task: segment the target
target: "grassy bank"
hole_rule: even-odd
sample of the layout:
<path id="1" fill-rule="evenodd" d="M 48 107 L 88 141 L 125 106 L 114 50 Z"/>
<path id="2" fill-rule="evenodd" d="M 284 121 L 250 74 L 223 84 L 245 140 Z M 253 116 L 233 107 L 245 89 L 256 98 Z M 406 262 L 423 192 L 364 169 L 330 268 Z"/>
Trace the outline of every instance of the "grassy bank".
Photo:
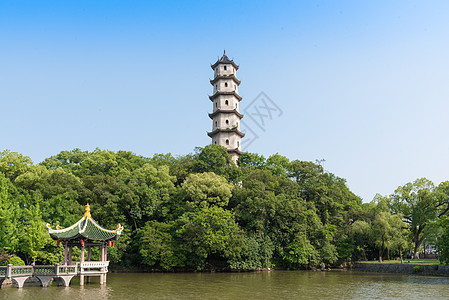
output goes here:
<path id="1" fill-rule="evenodd" d="M 439 265 L 440 263 L 438 259 L 414 259 L 406 260 L 406 258 L 403 262 L 403 264 L 410 264 L 429 265 Z M 399 260 L 385 260 L 381 262 L 384 264 L 401 264 L 401 261 Z M 371 263 L 376 264 L 380 262 L 376 260 L 377 261 L 359 261 L 362 263 Z"/>

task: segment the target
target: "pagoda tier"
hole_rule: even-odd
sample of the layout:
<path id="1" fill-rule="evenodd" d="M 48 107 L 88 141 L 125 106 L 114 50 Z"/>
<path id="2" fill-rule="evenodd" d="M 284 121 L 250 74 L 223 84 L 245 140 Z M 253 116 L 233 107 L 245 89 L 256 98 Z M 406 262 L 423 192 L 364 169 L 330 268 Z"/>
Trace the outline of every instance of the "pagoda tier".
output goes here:
<path id="1" fill-rule="evenodd" d="M 213 86 L 218 80 L 223 79 L 231 79 L 238 85 L 240 85 L 241 81 L 236 78 L 233 74 L 229 74 L 231 75 L 221 75 L 217 76 L 212 80 L 210 80 L 210 82 Z"/>
<path id="2" fill-rule="evenodd" d="M 91 217 L 90 212 L 90 207 L 86 204 L 86 212 L 82 218 L 77 222 L 71 226 L 63 229 L 59 229 L 59 225 L 54 229 L 51 228 L 50 223 L 46 225 L 49 231 L 50 236 L 55 240 L 66 241 L 80 240 L 89 241 L 104 241 L 117 240 L 123 229 L 123 225 L 122 227 L 119 223 L 116 230 L 108 230 L 103 228 Z"/>
<path id="3" fill-rule="evenodd" d="M 239 129 L 235 128 L 218 128 L 210 132 L 207 133 L 209 137 L 212 137 L 217 134 L 221 132 L 232 132 L 237 134 L 238 136 L 243 137 L 245 136 L 245 133 L 242 133 Z"/>
<path id="4" fill-rule="evenodd" d="M 212 119 L 217 115 L 221 113 L 226 114 L 234 114 L 241 119 L 242 119 L 244 115 L 239 113 L 237 109 L 229 110 L 222 109 L 218 109 L 212 113 L 209 113 L 209 117 Z"/>
<path id="5" fill-rule="evenodd" d="M 210 66 L 214 70 L 220 64 L 231 64 L 237 71 L 239 68 L 239 66 L 235 64 L 233 60 L 229 60 L 229 59 L 224 52 L 223 56 L 214 64 Z"/>
<path id="6" fill-rule="evenodd" d="M 209 96 L 209 99 L 212 101 L 217 97 L 221 95 L 230 95 L 235 96 L 238 101 L 241 101 L 242 99 L 242 97 L 238 95 L 235 91 L 217 91 L 216 93 L 211 96 Z"/>

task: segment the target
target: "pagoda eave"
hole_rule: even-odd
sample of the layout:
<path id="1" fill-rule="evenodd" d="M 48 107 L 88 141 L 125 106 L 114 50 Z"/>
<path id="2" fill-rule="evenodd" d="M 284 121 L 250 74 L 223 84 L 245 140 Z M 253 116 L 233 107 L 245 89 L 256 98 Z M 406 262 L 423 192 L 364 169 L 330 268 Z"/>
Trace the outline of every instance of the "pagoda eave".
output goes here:
<path id="1" fill-rule="evenodd" d="M 235 64 L 233 60 L 227 61 L 222 61 L 218 60 L 217 62 L 212 65 L 211 63 L 211 67 L 214 71 L 216 67 L 220 64 L 229 64 L 233 65 L 236 70 L 240 69 L 238 68 L 240 67 L 236 64 Z"/>
<path id="2" fill-rule="evenodd" d="M 227 76 L 218 76 L 211 80 L 210 81 L 210 82 L 213 86 L 218 80 L 223 79 L 231 79 L 239 86 L 241 82 L 241 81 L 236 78 L 232 73 L 231 75 Z"/>
<path id="3" fill-rule="evenodd" d="M 237 153 L 239 155 L 243 154 L 242 153 L 238 148 L 233 148 L 235 149 L 227 149 L 228 153 Z"/>
<path id="4" fill-rule="evenodd" d="M 232 133 L 230 132 L 235 133 L 241 137 L 244 137 L 245 135 L 246 134 L 242 132 L 236 128 L 228 128 L 224 129 L 218 128 L 211 132 L 207 132 L 208 136 L 212 138 L 214 136 L 219 133 L 223 132 Z"/>
<path id="5" fill-rule="evenodd" d="M 208 114 L 211 119 L 213 119 L 213 117 L 220 113 L 229 114 L 233 114 L 237 115 L 240 119 L 242 119 L 244 115 L 239 113 L 236 109 L 232 110 L 223 110 L 219 109 L 212 113 L 210 113 Z"/>
<path id="6" fill-rule="evenodd" d="M 211 96 L 209 96 L 209 99 L 212 101 L 217 97 L 221 95 L 231 95 L 236 97 L 238 101 L 241 101 L 242 99 L 242 97 L 238 95 L 235 91 L 225 92 L 227 91 L 221 91 L 217 92 Z"/>

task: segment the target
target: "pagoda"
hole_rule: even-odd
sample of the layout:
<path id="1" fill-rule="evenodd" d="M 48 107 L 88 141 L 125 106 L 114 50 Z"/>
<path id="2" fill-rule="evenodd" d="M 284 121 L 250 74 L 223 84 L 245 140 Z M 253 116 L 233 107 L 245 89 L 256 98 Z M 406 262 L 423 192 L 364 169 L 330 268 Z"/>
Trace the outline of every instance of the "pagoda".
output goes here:
<path id="1" fill-rule="evenodd" d="M 85 207 L 85 212 L 82 218 L 70 227 L 62 229 L 58 226 L 54 229 L 47 223 L 47 227 L 51 238 L 57 241 L 58 245 L 62 243 L 64 247 L 64 260 L 63 265 L 68 266 L 73 265 L 72 258 L 72 247 L 79 247 L 81 250 L 78 275 L 80 276 L 80 285 L 84 285 L 84 276 L 86 276 L 89 283 L 89 276 L 100 276 L 100 284 L 106 283 L 106 275 L 108 271 L 109 261 L 107 261 L 107 246 L 114 246 L 114 242 L 118 239 L 124 227 L 118 224 L 116 230 L 107 230 L 100 226 L 91 216 L 89 203 Z M 91 247 L 100 247 L 100 261 L 91 261 Z M 85 250 L 87 247 L 87 261 L 85 258 Z"/>
<path id="2" fill-rule="evenodd" d="M 239 111 L 239 103 L 242 99 L 238 93 L 238 87 L 240 83 L 236 76 L 236 71 L 240 68 L 234 61 L 229 59 L 224 51 L 223 56 L 214 64 L 210 66 L 214 71 L 214 79 L 209 81 L 213 86 L 213 95 L 208 97 L 213 103 L 213 112 L 208 115 L 212 120 L 212 131 L 208 132 L 208 136 L 212 138 L 212 144 L 217 144 L 225 147 L 231 155 L 235 164 L 241 154 L 241 139 L 245 134 L 240 131 L 240 120 L 244 117 Z"/>

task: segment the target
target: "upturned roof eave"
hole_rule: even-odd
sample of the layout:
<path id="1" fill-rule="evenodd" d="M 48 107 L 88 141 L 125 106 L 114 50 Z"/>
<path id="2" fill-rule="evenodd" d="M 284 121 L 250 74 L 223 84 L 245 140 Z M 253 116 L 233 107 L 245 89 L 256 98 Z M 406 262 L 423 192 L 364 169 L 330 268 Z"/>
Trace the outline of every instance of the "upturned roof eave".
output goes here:
<path id="1" fill-rule="evenodd" d="M 211 63 L 211 67 L 214 71 L 216 67 L 220 64 L 229 64 L 233 65 L 236 70 L 240 69 L 239 68 L 239 67 L 233 60 L 225 61 L 218 60 L 216 63 L 212 64 Z"/>
<path id="2" fill-rule="evenodd" d="M 221 132 L 233 132 L 240 136 L 242 139 L 245 135 L 246 134 L 242 132 L 236 128 L 232 129 L 224 129 L 218 128 L 211 132 L 207 132 L 208 136 L 212 138 L 215 135 Z"/>
<path id="3" fill-rule="evenodd" d="M 235 91 L 219 91 L 217 92 L 211 96 L 209 96 L 209 98 L 211 101 L 220 95 L 232 95 L 236 97 L 238 101 L 241 101 L 242 99 L 242 97 L 238 95 Z"/>
<path id="4" fill-rule="evenodd" d="M 235 110 L 223 110 L 219 109 L 212 113 L 210 113 L 208 114 L 211 119 L 213 119 L 213 117 L 220 113 L 229 114 L 235 114 L 241 119 L 242 119 L 244 115 L 239 113 L 238 111 L 234 109 Z"/>
<path id="5" fill-rule="evenodd" d="M 223 79 L 231 79 L 239 86 L 241 83 L 241 81 L 237 79 L 234 75 L 230 76 L 216 76 L 214 79 L 210 80 L 210 82 L 213 86 L 218 80 Z"/>
<path id="6" fill-rule="evenodd" d="M 108 230 L 104 228 L 97 224 L 95 220 L 90 217 L 83 216 L 80 220 L 73 225 L 67 228 L 53 230 L 47 223 L 47 228 L 49 229 L 49 233 L 52 239 L 57 240 L 65 241 L 76 240 L 81 240 L 79 239 L 94 241 L 102 241 L 117 240 L 118 236 L 120 236 L 124 227 L 119 224 L 115 230 Z M 87 230 L 89 223 L 97 228 L 104 236 L 102 237 L 94 234 L 89 236 L 89 232 Z M 68 236 L 64 236 L 64 234 L 72 230 L 74 233 Z M 84 220 L 85 222 L 82 227 L 82 229 L 80 225 Z"/>

